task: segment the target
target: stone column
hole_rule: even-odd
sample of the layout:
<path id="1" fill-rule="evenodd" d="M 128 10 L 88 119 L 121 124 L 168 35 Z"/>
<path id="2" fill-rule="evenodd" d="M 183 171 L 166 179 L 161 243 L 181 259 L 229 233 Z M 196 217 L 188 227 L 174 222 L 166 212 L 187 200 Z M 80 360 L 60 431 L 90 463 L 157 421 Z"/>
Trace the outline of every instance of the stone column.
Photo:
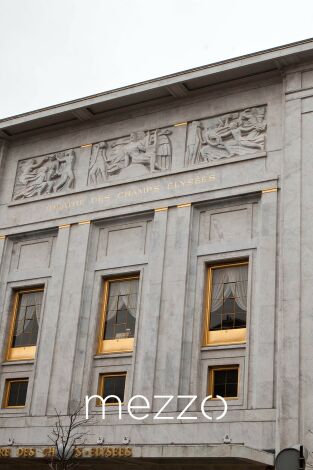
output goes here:
<path id="1" fill-rule="evenodd" d="M 276 246 L 277 242 L 276 238 L 277 230 L 277 188 L 270 188 L 263 191 L 260 203 L 260 223 L 256 261 L 256 269 L 255 296 L 252 309 L 253 321 L 252 323 L 255 327 L 255 331 L 250 331 L 250 338 L 252 338 L 250 349 L 253 356 L 252 377 L 252 408 L 273 408 L 274 381 L 275 341 L 275 331 L 276 321 L 275 317 L 276 293 Z"/>
<path id="2" fill-rule="evenodd" d="M 311 96 L 306 102 L 305 109 L 306 113 L 302 115 L 302 177 L 301 194 L 302 198 L 301 217 L 301 311 L 300 334 L 300 375 L 301 379 L 300 388 L 300 431 L 299 442 L 303 443 L 311 452 L 313 443 L 313 434 L 309 431 L 313 429 L 313 373 L 312 364 L 313 346 L 312 337 L 313 325 L 312 298 L 313 276 L 313 216 L 312 193 L 313 155 L 313 99 Z"/>
<path id="3" fill-rule="evenodd" d="M 52 268 L 52 277 L 48 280 L 46 297 L 45 302 L 44 315 L 42 321 L 41 333 L 39 336 L 39 341 L 37 347 L 37 355 L 31 408 L 31 414 L 36 415 L 45 415 L 47 406 L 48 395 L 51 377 L 52 364 L 55 347 L 58 322 L 60 314 L 61 301 L 69 238 L 70 234 L 70 225 L 60 227 L 57 238 L 54 262 Z"/>
<path id="4" fill-rule="evenodd" d="M 163 274 L 163 282 L 159 325 L 155 377 L 154 394 L 161 395 L 174 395 L 175 398 L 168 407 L 169 411 L 177 410 L 177 396 L 179 392 L 181 362 L 184 322 L 184 315 L 186 290 L 187 272 L 189 257 L 189 239 L 191 215 L 191 204 L 185 204 L 169 210 L 168 217 L 167 235 L 165 246 L 165 256 Z M 160 400 L 154 401 L 154 410 L 160 407 Z"/>
<path id="5" fill-rule="evenodd" d="M 138 328 L 139 333 L 137 337 L 135 365 L 134 363 L 133 395 L 140 394 L 144 395 L 152 405 L 156 360 L 157 355 L 159 323 L 161 306 L 161 297 L 163 272 L 168 213 L 167 208 L 162 208 L 155 211 L 151 236 L 151 242 L 149 255 L 148 278 L 144 284 L 143 288 L 148 290 L 143 299 Z"/>
<path id="6" fill-rule="evenodd" d="M 57 329 L 57 335 L 55 349 L 58 352 L 54 356 L 48 400 L 48 414 L 54 414 L 56 409 L 62 414 L 67 414 L 69 410 L 69 403 L 71 386 L 75 372 L 74 367 L 74 360 L 80 316 L 86 261 L 90 228 L 90 222 L 75 225 L 71 226 L 63 286 L 60 313 Z"/>
<path id="7" fill-rule="evenodd" d="M 1 271 L 2 264 L 2 260 L 4 251 L 5 243 L 5 238 L 6 238 L 5 236 L 0 234 L 0 269 Z"/>
<path id="8" fill-rule="evenodd" d="M 300 248 L 301 218 L 301 212 L 300 208 L 301 202 L 301 100 L 297 99 L 285 102 L 285 135 L 282 178 L 282 225 L 281 248 L 282 259 L 281 264 L 281 295 L 279 312 L 278 335 L 278 361 L 277 368 L 279 380 L 277 394 L 278 401 L 277 434 L 277 450 L 299 442 L 299 373 L 300 349 L 299 345 L 300 323 L 300 298 L 301 252 Z"/>

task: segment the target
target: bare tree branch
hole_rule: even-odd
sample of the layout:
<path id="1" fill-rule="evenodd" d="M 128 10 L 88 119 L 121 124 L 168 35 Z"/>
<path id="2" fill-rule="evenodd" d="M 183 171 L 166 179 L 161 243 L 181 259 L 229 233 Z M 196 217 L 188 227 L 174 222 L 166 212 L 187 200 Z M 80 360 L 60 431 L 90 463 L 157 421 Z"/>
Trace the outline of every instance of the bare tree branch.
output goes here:
<path id="1" fill-rule="evenodd" d="M 52 443 L 55 450 L 55 457 L 53 457 L 49 463 L 50 470 L 68 470 L 73 469 L 79 465 L 75 460 L 75 451 L 78 446 L 84 445 L 86 436 L 90 433 L 87 431 L 81 431 L 80 428 L 87 424 L 92 418 L 87 419 L 82 417 L 81 413 L 84 408 L 84 405 L 79 405 L 69 416 L 63 417 L 56 409 L 56 421 L 51 432 L 48 436 L 49 439 Z M 65 421 L 70 421 L 66 425 Z"/>

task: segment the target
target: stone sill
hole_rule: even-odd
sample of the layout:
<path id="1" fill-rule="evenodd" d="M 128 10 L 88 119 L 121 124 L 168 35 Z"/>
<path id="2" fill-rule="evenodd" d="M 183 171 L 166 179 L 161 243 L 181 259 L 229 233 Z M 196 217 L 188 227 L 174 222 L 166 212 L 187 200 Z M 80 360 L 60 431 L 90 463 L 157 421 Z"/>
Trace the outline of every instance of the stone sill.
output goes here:
<path id="1" fill-rule="evenodd" d="M 244 349 L 248 346 L 247 345 L 246 343 L 239 343 L 237 344 L 226 344 L 207 346 L 201 347 L 201 352 L 216 350 L 233 349 Z"/>
<path id="2" fill-rule="evenodd" d="M 34 359 L 29 359 L 31 360 L 18 360 L 6 361 L 2 363 L 3 368 L 4 367 L 20 365 L 33 365 L 34 363 Z"/>
<path id="3" fill-rule="evenodd" d="M 134 352 L 121 352 L 121 353 L 103 354 L 100 355 L 100 354 L 94 356 L 95 361 L 96 360 L 99 360 L 109 358 L 117 358 L 132 357 L 133 353 Z"/>

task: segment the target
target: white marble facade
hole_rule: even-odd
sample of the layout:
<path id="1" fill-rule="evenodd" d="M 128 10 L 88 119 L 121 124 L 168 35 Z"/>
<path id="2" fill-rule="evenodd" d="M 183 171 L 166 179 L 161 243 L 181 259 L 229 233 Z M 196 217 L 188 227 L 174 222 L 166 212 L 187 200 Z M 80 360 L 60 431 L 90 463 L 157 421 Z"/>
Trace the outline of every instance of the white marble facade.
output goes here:
<path id="1" fill-rule="evenodd" d="M 0 248 L 0 400 L 3 394 L 6 377 L 29 377 L 29 384 L 25 409 L 0 409 L 0 448 L 5 447 L 12 436 L 19 446 L 47 446 L 47 435 L 55 418 L 55 408 L 65 416 L 88 394 L 96 394 L 99 373 L 127 371 L 125 398 L 138 394 L 145 395 L 152 403 L 146 423 L 135 423 L 124 413 L 122 423 L 112 411 L 106 421 L 94 423 L 85 445 L 96 446 L 97 436 L 104 436 L 106 445 L 122 446 L 124 437 L 128 436 L 136 458 L 163 458 L 170 469 L 169 458 L 194 457 L 194 468 L 202 468 L 196 457 L 202 456 L 208 469 L 215 463 L 233 469 L 240 461 L 245 469 L 273 467 L 274 453 L 300 442 L 313 450 L 312 369 L 311 365 L 313 320 L 311 296 L 313 273 L 312 177 L 313 169 L 313 45 L 309 42 L 263 53 L 264 65 L 256 67 L 260 56 L 231 62 L 237 78 L 223 83 L 226 65 L 215 72 L 222 78 L 196 91 L 198 78 L 192 70 L 179 78 L 180 84 L 163 83 L 170 97 L 134 106 L 125 105 L 124 112 L 108 111 L 93 118 L 91 100 L 87 111 L 80 110 L 81 120 L 61 127 L 25 131 L 22 126 L 32 121 L 32 114 L 1 123 Z M 205 277 L 208 264 L 244 259 L 249 260 L 247 336 L 245 344 L 202 347 Z M 133 352 L 107 355 L 96 354 L 103 277 L 140 273 L 139 306 Z M 168 411 L 175 414 L 184 408 L 183 395 L 206 396 L 209 367 L 238 364 L 240 368 L 238 400 L 230 400 L 227 415 L 222 421 L 207 422 L 201 415 L 199 399 L 189 411 L 197 416 L 197 422 L 182 423 L 177 420 L 157 424 L 152 420 L 158 406 L 155 395 L 172 393 L 175 397 Z M 39 285 L 45 286 L 43 313 L 41 317 L 35 360 L 5 361 L 13 289 Z M 284 64 L 284 74 L 268 65 L 281 60 L 282 53 L 290 58 Z M 4 468 L 29 468 L 13 459 L 3 462 Z M 205 68 L 201 72 L 202 81 L 213 72 Z M 221 410 L 216 403 L 211 409 L 216 416 Z M 240 67 L 247 67 L 246 79 Z M 74 112 L 69 104 L 64 112 Z M 232 443 L 224 443 L 227 434 Z"/>

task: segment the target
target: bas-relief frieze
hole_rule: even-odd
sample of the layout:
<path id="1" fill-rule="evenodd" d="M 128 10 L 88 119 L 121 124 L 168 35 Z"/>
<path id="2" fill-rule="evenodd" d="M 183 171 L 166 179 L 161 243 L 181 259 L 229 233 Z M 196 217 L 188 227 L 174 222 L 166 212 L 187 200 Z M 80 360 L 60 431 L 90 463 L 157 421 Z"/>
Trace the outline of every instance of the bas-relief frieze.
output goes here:
<path id="1" fill-rule="evenodd" d="M 67 151 L 55 153 L 50 155 L 22 160 L 18 162 L 17 172 L 16 177 L 13 194 L 13 200 L 15 201 L 32 197 L 37 196 L 50 194 L 68 190 L 74 188 L 75 180 L 74 168 L 76 158 L 74 150 L 67 150 Z"/>
<path id="2" fill-rule="evenodd" d="M 267 124 L 265 118 L 265 107 L 256 107 L 237 112 L 226 114 L 218 117 L 194 121 L 188 125 L 188 129 L 186 149 L 186 165 L 215 162 L 222 159 L 233 157 L 238 157 L 260 152 L 265 150 L 265 141 Z"/>
<path id="3" fill-rule="evenodd" d="M 172 144 L 170 138 L 172 131 L 168 129 L 156 129 L 156 130 L 144 132 L 132 132 L 129 136 L 111 141 L 103 141 L 93 145 L 89 163 L 88 182 L 89 185 L 94 185 L 114 179 L 125 179 L 147 175 L 150 173 L 171 170 L 172 148 Z"/>
<path id="4" fill-rule="evenodd" d="M 126 136 L 112 140 L 107 139 L 90 145 L 90 151 L 88 173 L 86 177 L 86 185 L 91 187 L 119 180 L 129 180 L 169 171 L 174 168 L 172 164 L 173 149 L 174 127 L 133 132 Z M 186 141 L 185 162 L 185 167 L 213 163 L 232 157 L 242 157 L 259 153 L 265 151 L 266 139 L 266 106 L 260 106 L 205 119 L 193 121 L 188 124 Z M 77 148 L 42 156 L 22 160 L 18 163 L 13 195 L 13 201 L 49 195 L 75 189 L 75 169 L 79 164 L 81 148 Z"/>

